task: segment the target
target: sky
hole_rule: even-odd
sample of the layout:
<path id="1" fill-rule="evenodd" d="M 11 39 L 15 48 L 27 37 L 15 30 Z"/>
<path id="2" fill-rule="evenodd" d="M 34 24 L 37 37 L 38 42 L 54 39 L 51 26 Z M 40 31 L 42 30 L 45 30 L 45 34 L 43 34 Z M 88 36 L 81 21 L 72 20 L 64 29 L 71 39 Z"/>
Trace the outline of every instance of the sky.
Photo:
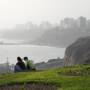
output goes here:
<path id="1" fill-rule="evenodd" d="M 59 23 L 61 19 L 65 18 L 66 17 L 72 17 L 76 18 L 80 16 L 84 16 L 88 18 L 90 18 L 90 0 L 0 0 L 0 30 L 4 30 L 3 29 L 15 27 L 16 24 L 21 24 L 25 23 L 29 21 L 33 21 L 31 22 L 38 24 L 42 21 L 48 21 L 52 23 Z"/>

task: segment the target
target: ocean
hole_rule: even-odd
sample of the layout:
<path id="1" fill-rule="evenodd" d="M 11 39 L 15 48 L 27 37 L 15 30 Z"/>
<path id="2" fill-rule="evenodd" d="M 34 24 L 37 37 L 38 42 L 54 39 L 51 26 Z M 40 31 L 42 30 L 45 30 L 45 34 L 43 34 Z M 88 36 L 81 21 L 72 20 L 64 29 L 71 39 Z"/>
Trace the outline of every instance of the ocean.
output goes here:
<path id="1" fill-rule="evenodd" d="M 0 45 L 0 63 L 4 63 L 8 61 L 9 61 L 10 64 L 15 64 L 17 60 L 18 55 L 19 56 L 23 58 L 25 56 L 26 56 L 30 59 L 34 61 L 34 63 L 42 62 L 43 61 L 47 62 L 49 59 L 57 58 L 58 57 L 63 58 L 64 57 L 65 49 L 65 48 L 50 47 L 46 46 L 31 45 Z"/>

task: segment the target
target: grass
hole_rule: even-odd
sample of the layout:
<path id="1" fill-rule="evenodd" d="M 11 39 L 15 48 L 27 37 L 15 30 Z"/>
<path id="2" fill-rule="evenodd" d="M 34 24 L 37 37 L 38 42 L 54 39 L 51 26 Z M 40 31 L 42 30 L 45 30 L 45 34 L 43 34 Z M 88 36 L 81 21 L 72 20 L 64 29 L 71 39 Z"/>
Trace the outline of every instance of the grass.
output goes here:
<path id="1" fill-rule="evenodd" d="M 13 73 L 1 74 L 0 77 L 0 85 L 5 85 L 9 84 L 11 85 L 18 84 L 22 84 L 24 85 L 28 83 L 40 84 L 51 85 L 56 85 L 58 88 L 58 90 L 90 90 L 90 65 L 76 65 L 78 66 L 74 66 L 59 68 L 50 70 L 38 72 L 39 71 L 35 72 L 27 72 L 17 73 Z"/>

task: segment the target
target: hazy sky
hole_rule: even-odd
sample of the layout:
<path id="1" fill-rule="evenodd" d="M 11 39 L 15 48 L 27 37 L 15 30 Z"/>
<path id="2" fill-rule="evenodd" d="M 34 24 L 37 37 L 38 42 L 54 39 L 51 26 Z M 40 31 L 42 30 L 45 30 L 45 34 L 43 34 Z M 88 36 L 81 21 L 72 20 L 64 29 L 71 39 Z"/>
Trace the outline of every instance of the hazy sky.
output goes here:
<path id="1" fill-rule="evenodd" d="M 74 17 L 76 18 L 80 16 L 84 16 L 88 18 L 90 18 L 90 0 L 0 0 L 0 28 L 10 28 L 15 26 L 15 24 L 26 23 L 24 22 L 32 21 L 34 23 L 38 23 L 42 21 L 49 21 L 55 23 L 59 22 L 59 21 L 65 17 Z"/>

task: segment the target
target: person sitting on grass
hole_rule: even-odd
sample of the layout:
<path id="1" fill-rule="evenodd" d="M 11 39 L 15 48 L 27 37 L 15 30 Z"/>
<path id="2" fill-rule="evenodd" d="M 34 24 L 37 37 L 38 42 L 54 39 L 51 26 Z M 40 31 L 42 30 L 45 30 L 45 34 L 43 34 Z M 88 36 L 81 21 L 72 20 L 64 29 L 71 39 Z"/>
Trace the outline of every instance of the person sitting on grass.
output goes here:
<path id="1" fill-rule="evenodd" d="M 29 70 L 36 70 L 35 68 L 35 64 L 34 66 L 33 61 L 28 59 L 28 57 L 24 57 L 25 65 L 28 71 Z"/>
<path id="2" fill-rule="evenodd" d="M 24 63 L 21 58 L 22 57 L 17 57 L 17 62 L 14 68 L 14 72 L 22 72 L 26 70 L 25 64 Z"/>

